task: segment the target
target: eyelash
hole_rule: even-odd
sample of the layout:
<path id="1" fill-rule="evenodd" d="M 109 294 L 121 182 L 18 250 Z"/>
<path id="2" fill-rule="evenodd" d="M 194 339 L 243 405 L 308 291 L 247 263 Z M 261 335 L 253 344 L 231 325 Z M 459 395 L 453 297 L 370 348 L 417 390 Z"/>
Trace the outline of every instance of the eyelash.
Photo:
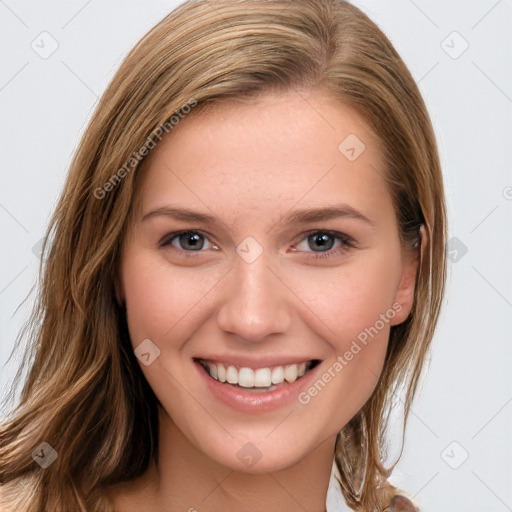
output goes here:
<path id="1" fill-rule="evenodd" d="M 355 243 L 350 237 L 338 232 L 327 230 L 315 230 L 307 233 L 300 239 L 299 243 L 314 235 L 325 234 L 340 241 L 341 245 L 336 249 L 330 249 L 327 251 L 318 252 L 310 251 L 302 251 L 308 253 L 313 253 L 308 256 L 317 259 L 325 259 L 336 255 L 340 255 L 355 247 Z M 182 249 L 178 249 L 172 246 L 172 241 L 180 236 L 184 234 L 197 234 L 208 240 L 208 236 L 202 232 L 197 230 L 182 230 L 184 231 L 175 232 L 168 235 L 160 242 L 160 247 L 172 247 L 172 249 L 182 253 L 184 257 L 196 257 L 205 250 L 189 251 Z M 292 251 L 295 252 L 302 252 L 300 251 Z"/>

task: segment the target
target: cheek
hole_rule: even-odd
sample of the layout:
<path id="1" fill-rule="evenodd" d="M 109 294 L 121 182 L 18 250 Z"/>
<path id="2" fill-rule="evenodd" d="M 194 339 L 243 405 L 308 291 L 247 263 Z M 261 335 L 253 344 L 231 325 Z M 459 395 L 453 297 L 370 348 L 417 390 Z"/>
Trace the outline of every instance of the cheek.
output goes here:
<path id="1" fill-rule="evenodd" d="M 344 352 L 353 339 L 364 338 L 366 332 L 371 339 L 387 341 L 391 321 L 396 314 L 396 303 L 393 309 L 394 300 L 400 276 L 399 254 L 396 258 L 391 249 L 386 255 L 385 251 L 372 253 L 335 268 L 315 269 L 310 272 L 296 272 L 288 278 L 301 301 L 311 313 L 323 335 L 338 352 Z"/>
<path id="2" fill-rule="evenodd" d="M 330 344 L 330 355 L 323 363 L 323 368 L 317 380 L 299 397 L 299 401 L 312 414 L 322 416 L 333 432 L 339 430 L 355 415 L 371 396 L 381 374 L 386 354 L 392 320 L 396 314 L 393 302 L 400 271 L 390 258 L 376 257 L 353 265 L 316 275 L 307 286 L 303 283 L 301 298 L 321 321 L 316 320 L 316 332 L 322 331 L 323 338 Z M 298 278 L 295 285 L 300 286 Z"/>
<path id="3" fill-rule="evenodd" d="M 396 314 L 396 304 L 393 308 L 394 299 L 400 275 L 399 258 L 391 248 L 387 251 L 376 252 L 349 264 L 316 272 L 309 279 L 296 275 L 293 282 L 299 296 L 310 312 L 310 324 L 330 345 L 330 355 L 323 364 L 323 370 L 316 382 L 298 401 L 316 411 L 339 411 L 331 423 L 337 428 L 344 425 L 358 411 L 371 395 L 381 373 L 386 354 L 391 323 Z M 323 388 L 329 388 L 324 394 Z"/>
<path id="4" fill-rule="evenodd" d="M 146 338 L 163 341 L 165 339 L 179 338 L 178 333 L 182 331 L 185 325 L 189 324 L 192 317 L 199 315 L 208 301 L 208 292 L 223 278 L 220 273 L 195 268 L 173 267 L 167 262 L 163 256 L 159 257 L 154 255 L 127 251 L 122 263 L 123 287 L 126 304 L 128 325 L 133 345 Z M 182 321 L 187 318 L 187 322 Z"/>

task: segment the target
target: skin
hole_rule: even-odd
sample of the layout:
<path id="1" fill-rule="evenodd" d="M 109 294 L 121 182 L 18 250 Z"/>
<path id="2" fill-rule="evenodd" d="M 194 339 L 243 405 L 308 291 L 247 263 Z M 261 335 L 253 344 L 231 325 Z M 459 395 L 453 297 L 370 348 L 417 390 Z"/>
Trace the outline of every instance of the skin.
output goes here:
<path id="1" fill-rule="evenodd" d="M 317 91 L 300 94 L 293 92 L 262 95 L 256 100 L 226 104 L 200 115 L 191 114 L 149 154 L 139 192 L 140 205 L 122 251 L 118 298 L 126 302 L 128 325 L 133 348 L 148 338 L 160 349 L 160 356 L 142 370 L 161 404 L 159 459 L 138 482 L 128 484 L 115 495 L 116 511 L 146 510 L 252 512 L 292 510 L 324 511 L 336 435 L 367 401 L 375 387 L 384 362 L 390 327 L 405 320 L 411 308 L 418 259 L 401 245 L 390 193 L 383 179 L 383 160 L 374 134 L 355 110 Z M 255 414 L 237 411 L 218 401 L 198 378 L 191 359 L 199 354 L 306 355 L 322 360 L 320 373 L 327 372 L 363 330 L 375 324 L 394 304 L 401 309 L 307 405 L 296 401 L 278 410 Z M 284 215 L 305 208 L 324 208 L 344 203 L 370 219 L 343 217 L 297 225 L 284 223 Z M 155 214 L 142 219 L 148 213 L 172 205 L 216 216 L 218 224 L 177 220 L 169 216 Z M 197 252 L 175 237 L 172 245 L 160 246 L 161 241 L 180 230 L 196 230 L 205 236 Z M 367 147 L 357 159 L 350 162 L 337 146 L 350 134 L 355 134 Z M 235 250 L 250 235 L 264 251 L 253 263 L 247 263 Z M 330 255 L 307 235 L 324 230 L 336 231 L 352 239 L 352 247 L 337 238 L 328 238 Z M 252 443 L 263 456 L 250 469 L 236 455 L 246 443 Z"/>

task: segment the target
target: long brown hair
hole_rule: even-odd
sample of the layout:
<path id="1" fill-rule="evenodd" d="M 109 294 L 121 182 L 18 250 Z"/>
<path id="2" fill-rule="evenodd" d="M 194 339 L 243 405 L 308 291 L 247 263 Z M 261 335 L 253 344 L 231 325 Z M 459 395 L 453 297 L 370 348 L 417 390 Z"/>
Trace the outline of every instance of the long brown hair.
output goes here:
<path id="1" fill-rule="evenodd" d="M 197 110 L 228 100 L 251 97 L 273 90 L 320 88 L 359 111 L 378 136 L 386 162 L 386 177 L 392 195 L 403 244 L 417 244 L 419 226 L 425 226 L 427 237 L 417 276 L 413 308 L 406 322 L 392 328 L 383 372 L 371 398 L 338 435 L 335 454 L 341 489 L 349 506 L 356 510 L 384 510 L 394 489 L 387 481 L 390 471 L 382 462 L 385 428 L 392 397 L 398 386 L 405 386 L 405 420 L 408 414 L 441 307 L 445 278 L 446 215 L 440 162 L 431 122 L 415 81 L 388 39 L 367 16 L 344 0 L 195 0 L 182 4 L 149 31 L 127 56 L 101 98 L 72 161 L 62 195 L 50 223 L 44 250 L 48 258 L 40 273 L 40 292 L 27 328 L 29 344 L 24 364 L 28 371 L 19 403 L 0 427 L 0 488 L 4 507 L 21 512 L 111 511 L 105 496 L 111 485 L 141 476 L 157 453 L 157 400 L 142 373 L 131 348 L 123 310 L 116 301 L 115 290 L 121 247 L 129 226 L 143 158 L 133 157 L 171 117 L 192 102 Z M 46 469 L 39 468 L 30 455 L 44 441 L 56 451 L 57 459 Z"/>

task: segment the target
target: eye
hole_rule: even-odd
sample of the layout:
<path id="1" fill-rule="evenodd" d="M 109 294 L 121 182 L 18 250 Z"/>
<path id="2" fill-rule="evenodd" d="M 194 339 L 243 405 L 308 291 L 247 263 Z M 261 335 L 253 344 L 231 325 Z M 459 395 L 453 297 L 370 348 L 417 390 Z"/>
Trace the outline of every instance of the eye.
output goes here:
<path id="1" fill-rule="evenodd" d="M 198 252 L 202 252 L 203 249 L 219 248 L 214 244 L 212 244 L 204 234 L 198 231 L 188 230 L 190 231 L 183 231 L 171 234 L 165 237 L 160 244 L 161 247 L 171 246 L 179 251 L 189 253 Z"/>
<path id="2" fill-rule="evenodd" d="M 326 258 L 346 252 L 355 246 L 354 241 L 349 237 L 341 233 L 329 231 L 315 231 L 308 234 L 297 246 L 292 249 L 295 253 L 296 251 L 313 252 L 310 257 L 317 258 Z M 308 247 L 314 250 L 312 251 L 308 250 Z"/>
<path id="3" fill-rule="evenodd" d="M 292 252 L 299 252 L 312 253 L 309 256 L 317 259 L 340 255 L 355 247 L 354 241 L 349 237 L 339 232 L 325 231 L 317 230 L 308 234 L 300 243 L 292 248 Z M 220 249 L 217 245 L 211 242 L 205 234 L 199 231 L 190 230 L 168 234 L 160 243 L 160 247 L 169 247 L 187 257 L 192 257 L 208 249 Z"/>

